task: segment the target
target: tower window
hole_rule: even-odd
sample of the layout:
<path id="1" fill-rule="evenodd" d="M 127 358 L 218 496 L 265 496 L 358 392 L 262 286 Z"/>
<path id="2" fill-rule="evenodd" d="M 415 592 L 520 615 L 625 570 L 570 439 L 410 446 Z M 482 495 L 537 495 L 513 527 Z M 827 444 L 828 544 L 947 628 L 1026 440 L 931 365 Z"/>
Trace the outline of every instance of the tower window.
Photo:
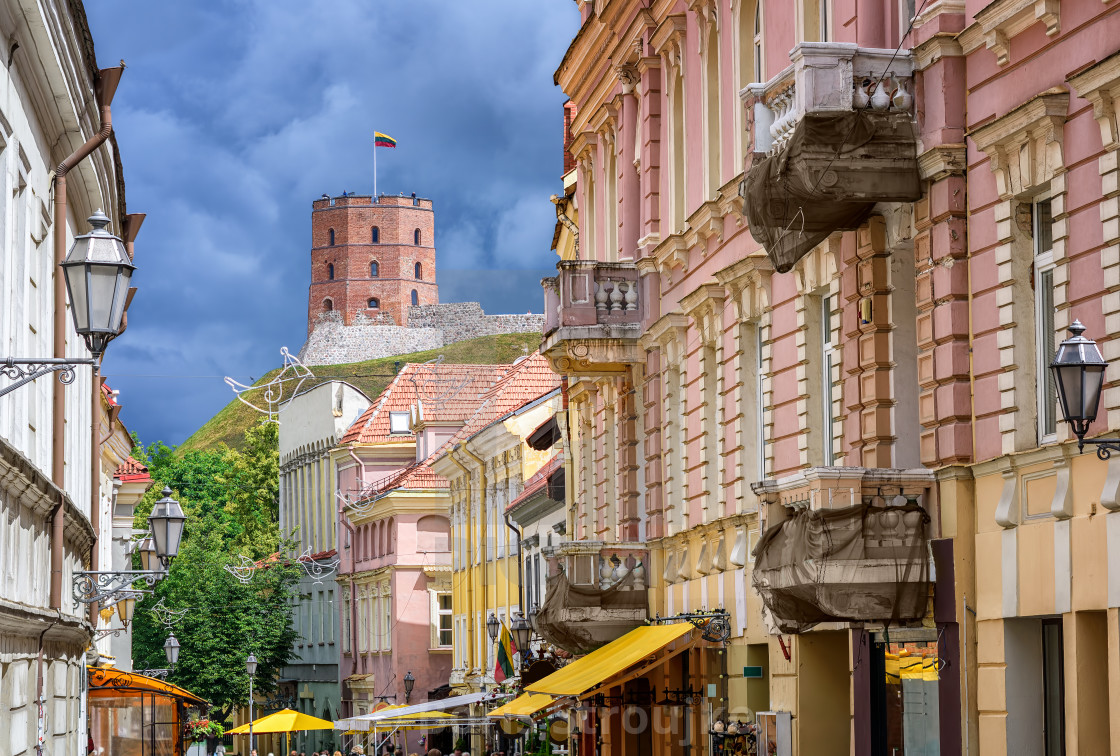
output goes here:
<path id="1" fill-rule="evenodd" d="M 373 244 L 379 244 L 379 227 L 373 226 L 371 233 L 371 240 Z"/>
<path id="2" fill-rule="evenodd" d="M 377 261 L 371 261 L 370 266 L 370 277 L 374 278 L 379 277 L 379 265 Z"/>
<path id="3" fill-rule="evenodd" d="M 329 236 L 329 245 L 334 247 L 335 243 L 335 231 L 333 228 L 329 230 L 328 234 Z"/>
<path id="4" fill-rule="evenodd" d="M 379 309 L 379 300 L 376 298 L 370 298 L 367 303 L 368 309 Z"/>
<path id="5" fill-rule="evenodd" d="M 419 303 L 418 291 L 414 289 L 411 292 L 411 304 L 418 307 Z"/>
<path id="6" fill-rule="evenodd" d="M 415 278 L 419 280 L 422 279 L 422 265 L 420 262 L 416 262 L 414 267 L 415 269 Z"/>
<path id="7" fill-rule="evenodd" d="M 421 245 L 421 232 L 419 228 L 414 230 L 414 245 L 419 246 Z"/>
<path id="8" fill-rule="evenodd" d="M 333 263 L 329 263 L 327 267 L 328 276 L 328 280 L 334 280 L 335 276 L 334 266 Z"/>
<path id="9" fill-rule="evenodd" d="M 323 304 L 324 310 L 328 312 L 333 311 L 333 301 L 329 298 L 324 300 Z"/>

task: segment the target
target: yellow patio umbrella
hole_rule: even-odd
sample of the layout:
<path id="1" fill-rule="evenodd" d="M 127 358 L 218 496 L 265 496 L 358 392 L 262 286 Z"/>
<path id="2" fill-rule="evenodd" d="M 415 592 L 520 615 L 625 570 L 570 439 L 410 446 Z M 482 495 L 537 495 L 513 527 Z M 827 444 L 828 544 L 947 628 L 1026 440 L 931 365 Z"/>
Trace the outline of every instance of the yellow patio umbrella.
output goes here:
<path id="1" fill-rule="evenodd" d="M 289 709 L 284 709 L 280 711 L 255 720 L 252 724 L 252 731 L 254 735 L 276 733 L 287 733 L 310 730 L 334 729 L 333 722 Z M 227 734 L 249 734 L 249 723 L 229 730 Z"/>

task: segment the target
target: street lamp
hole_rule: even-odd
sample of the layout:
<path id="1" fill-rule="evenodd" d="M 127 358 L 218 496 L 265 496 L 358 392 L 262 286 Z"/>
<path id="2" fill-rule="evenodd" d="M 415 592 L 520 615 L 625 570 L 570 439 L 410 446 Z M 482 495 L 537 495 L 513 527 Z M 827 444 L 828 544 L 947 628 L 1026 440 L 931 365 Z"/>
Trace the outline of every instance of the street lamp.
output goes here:
<path id="1" fill-rule="evenodd" d="M 127 301 L 131 276 L 135 268 L 121 239 L 109 233 L 106 229 L 110 220 L 100 209 L 87 219 L 92 228 L 89 233 L 76 236 L 67 257 L 61 264 L 66 281 L 76 331 L 83 337 L 95 359 L 101 356 L 108 342 L 118 335 Z"/>
<path id="2" fill-rule="evenodd" d="M 110 219 L 98 209 L 88 220 L 93 229 L 87 234 L 76 236 L 72 247 L 61 265 L 68 292 L 75 329 L 84 339 L 93 357 L 87 358 L 56 357 L 41 358 L 0 357 L 0 373 L 14 382 L 0 389 L 1 396 L 52 372 L 57 372 L 60 383 L 69 384 L 75 379 L 74 368 L 79 365 L 96 366 L 108 343 L 119 334 L 129 296 L 131 276 L 135 269 L 121 239 L 106 231 Z M 94 390 L 100 389 L 95 375 Z"/>
<path id="3" fill-rule="evenodd" d="M 500 623 L 494 613 L 491 613 L 488 618 L 486 624 L 488 634 L 492 641 L 497 641 L 500 630 Z"/>
<path id="4" fill-rule="evenodd" d="M 1057 388 L 1059 402 L 1063 416 L 1078 439 L 1079 450 L 1087 443 L 1096 444 L 1098 457 L 1108 459 L 1112 451 L 1120 451 L 1120 441 L 1105 439 L 1093 439 L 1086 441 L 1084 437 L 1096 416 L 1107 363 L 1104 359 L 1095 341 L 1084 337 L 1085 328 L 1078 319 L 1068 328 L 1072 335 L 1061 343 L 1050 366 Z"/>
<path id="5" fill-rule="evenodd" d="M 157 555 L 161 561 L 173 559 L 178 553 L 184 523 L 186 518 L 178 501 L 170 497 L 172 492 L 168 486 L 162 490 L 163 497 L 155 503 L 149 520 L 154 547 Z"/>
<path id="6" fill-rule="evenodd" d="M 525 667 L 526 657 L 528 656 L 533 629 L 529 621 L 518 611 L 512 623 L 511 630 L 514 640 L 521 657 L 521 664 Z"/>
<path id="7" fill-rule="evenodd" d="M 406 702 L 407 703 L 409 702 L 411 694 L 415 685 L 415 678 L 410 670 L 404 676 L 403 680 Z"/>
<path id="8" fill-rule="evenodd" d="M 135 598 L 142 591 L 131 587 L 134 583 L 142 580 L 150 587 L 165 576 L 169 562 L 178 555 L 184 525 L 186 518 L 178 501 L 171 497 L 171 489 L 165 486 L 162 498 L 156 502 L 149 518 L 149 534 L 136 545 L 141 557 L 143 570 L 100 571 L 75 571 L 73 577 L 73 597 L 79 602 L 88 604 L 96 601 L 110 603 L 129 597 Z"/>
<path id="9" fill-rule="evenodd" d="M 257 660 L 251 652 L 246 661 L 246 669 L 249 675 L 249 722 L 250 752 L 255 748 L 253 734 L 253 720 L 254 716 L 253 709 L 253 681 L 257 667 Z"/>
<path id="10" fill-rule="evenodd" d="M 164 647 L 165 654 L 170 667 L 174 667 L 177 663 L 180 649 L 180 643 L 172 632 L 165 642 Z"/>

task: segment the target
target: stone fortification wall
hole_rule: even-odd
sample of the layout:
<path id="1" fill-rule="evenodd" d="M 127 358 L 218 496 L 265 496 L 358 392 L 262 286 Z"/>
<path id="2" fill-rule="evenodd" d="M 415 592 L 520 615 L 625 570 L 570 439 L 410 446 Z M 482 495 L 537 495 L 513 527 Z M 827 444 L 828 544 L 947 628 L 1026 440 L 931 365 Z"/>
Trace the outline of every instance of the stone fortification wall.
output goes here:
<path id="1" fill-rule="evenodd" d="M 434 328 L 442 331 L 446 344 L 484 336 L 509 333 L 543 332 L 544 314 L 486 315 L 478 302 L 464 302 L 408 307 L 408 324 L 410 328 Z"/>
<path id="2" fill-rule="evenodd" d="M 345 364 L 439 348 L 445 344 L 442 331 L 432 328 L 415 328 L 390 325 L 381 325 L 369 318 L 356 318 L 354 324 L 345 327 L 340 314 L 336 311 L 318 316 L 312 332 L 299 354 L 299 359 L 306 365 Z"/>
<path id="3" fill-rule="evenodd" d="M 408 326 L 396 326 L 386 312 L 371 317 L 358 312 L 351 325 L 344 325 L 341 313 L 335 310 L 317 315 L 311 334 L 299 353 L 299 359 L 306 365 L 344 364 L 440 348 L 447 344 L 479 337 L 507 333 L 541 333 L 544 326 L 544 316 L 540 314 L 508 315 L 486 315 L 478 302 L 466 302 L 408 307 Z"/>

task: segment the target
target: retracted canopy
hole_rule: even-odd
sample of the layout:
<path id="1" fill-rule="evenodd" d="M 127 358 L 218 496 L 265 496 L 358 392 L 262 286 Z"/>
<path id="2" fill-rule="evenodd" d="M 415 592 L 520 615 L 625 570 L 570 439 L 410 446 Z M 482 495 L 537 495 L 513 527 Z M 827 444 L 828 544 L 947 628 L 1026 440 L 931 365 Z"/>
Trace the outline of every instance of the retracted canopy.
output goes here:
<path id="1" fill-rule="evenodd" d="M 641 626 L 612 642 L 567 665 L 556 672 L 526 687 L 527 692 L 548 694 L 554 696 L 578 696 L 615 676 L 691 632 L 695 627 L 687 621 L 669 624 Z"/>
<path id="2" fill-rule="evenodd" d="M 505 704 L 489 712 L 491 718 L 522 716 L 530 716 L 542 710 L 556 700 L 553 696 L 541 694 L 525 693 Z"/>

